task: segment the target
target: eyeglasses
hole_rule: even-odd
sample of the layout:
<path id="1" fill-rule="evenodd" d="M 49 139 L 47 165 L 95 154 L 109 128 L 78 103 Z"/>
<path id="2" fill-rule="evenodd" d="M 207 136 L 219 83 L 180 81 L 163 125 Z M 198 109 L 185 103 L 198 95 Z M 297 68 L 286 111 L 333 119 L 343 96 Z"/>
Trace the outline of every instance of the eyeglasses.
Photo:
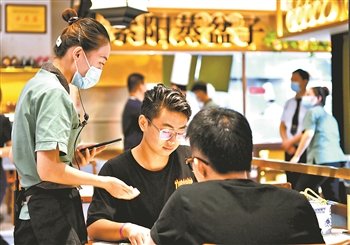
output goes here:
<path id="1" fill-rule="evenodd" d="M 185 137 L 185 131 L 180 131 L 175 132 L 174 130 L 170 129 L 164 129 L 160 130 L 157 126 L 152 123 L 150 119 L 147 118 L 147 119 L 151 125 L 152 124 L 159 132 L 159 139 L 162 140 L 169 140 L 175 135 L 176 140 L 178 141 L 182 141 Z"/>
<path id="2" fill-rule="evenodd" d="M 206 161 L 198 157 L 192 157 L 188 158 L 185 160 L 187 165 L 188 165 L 191 171 L 193 171 L 193 164 L 195 160 L 196 159 L 202 162 L 207 165 L 210 165 L 209 162 Z"/>

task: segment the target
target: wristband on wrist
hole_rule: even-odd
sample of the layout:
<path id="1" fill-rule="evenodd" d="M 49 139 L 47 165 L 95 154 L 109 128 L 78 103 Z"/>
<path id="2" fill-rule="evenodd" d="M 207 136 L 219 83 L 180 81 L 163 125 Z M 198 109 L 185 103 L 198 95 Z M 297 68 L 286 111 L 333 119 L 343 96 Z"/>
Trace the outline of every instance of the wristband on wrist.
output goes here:
<path id="1" fill-rule="evenodd" d="M 121 240 L 122 239 L 126 239 L 126 237 L 124 237 L 122 232 L 125 225 L 129 224 L 131 223 L 127 222 L 125 223 L 121 226 L 119 231 L 120 235 Z"/>

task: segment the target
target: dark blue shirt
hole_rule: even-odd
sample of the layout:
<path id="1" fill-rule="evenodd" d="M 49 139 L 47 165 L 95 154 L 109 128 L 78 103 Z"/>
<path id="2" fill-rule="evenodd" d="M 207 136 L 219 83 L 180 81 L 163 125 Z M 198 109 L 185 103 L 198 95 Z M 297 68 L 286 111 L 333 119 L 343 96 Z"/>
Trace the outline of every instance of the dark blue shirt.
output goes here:
<path id="1" fill-rule="evenodd" d="M 138 119 L 140 115 L 141 111 L 141 105 L 142 105 L 141 101 L 131 97 L 132 98 L 129 98 L 124 108 L 124 110 L 122 116 L 122 126 L 124 137 L 124 150 L 130 149 L 131 148 L 139 144 L 141 141 L 143 133 L 140 128 L 138 123 Z"/>

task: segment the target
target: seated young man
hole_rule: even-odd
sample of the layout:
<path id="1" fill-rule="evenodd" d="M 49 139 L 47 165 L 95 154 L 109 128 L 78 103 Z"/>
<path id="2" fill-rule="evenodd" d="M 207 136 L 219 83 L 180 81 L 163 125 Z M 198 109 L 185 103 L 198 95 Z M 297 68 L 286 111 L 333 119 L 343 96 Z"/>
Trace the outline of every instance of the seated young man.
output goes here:
<path id="1" fill-rule="evenodd" d="M 139 145 L 106 162 L 100 171 L 99 175 L 115 176 L 129 185 L 139 189 L 140 195 L 132 200 L 124 201 L 113 197 L 103 189 L 95 188 L 93 198 L 88 210 L 87 223 L 88 236 L 94 240 L 116 241 L 129 239 L 133 244 L 141 244 L 149 235 L 149 230 L 157 219 L 161 210 L 172 193 L 181 185 L 192 184 L 195 180 L 194 175 L 186 165 L 185 159 L 191 156 L 190 147 L 179 145 L 184 138 L 187 123 L 192 111 L 184 95 L 178 90 L 166 87 L 160 84 L 147 91 L 141 107 L 141 114 L 139 118 L 139 124 L 144 136 Z"/>
<path id="2" fill-rule="evenodd" d="M 304 196 L 293 190 L 257 183 L 247 178 L 251 166 L 253 146 L 251 129 L 246 118 L 237 112 L 229 109 L 212 107 L 203 109 L 195 115 L 187 130 L 193 156 L 187 160 L 188 165 L 193 171 L 199 183 L 180 187 L 169 199 L 151 230 L 151 239 L 146 243 L 167 244 L 202 244 L 206 243 L 219 244 L 289 244 L 324 243 L 315 213 L 309 202 Z"/>

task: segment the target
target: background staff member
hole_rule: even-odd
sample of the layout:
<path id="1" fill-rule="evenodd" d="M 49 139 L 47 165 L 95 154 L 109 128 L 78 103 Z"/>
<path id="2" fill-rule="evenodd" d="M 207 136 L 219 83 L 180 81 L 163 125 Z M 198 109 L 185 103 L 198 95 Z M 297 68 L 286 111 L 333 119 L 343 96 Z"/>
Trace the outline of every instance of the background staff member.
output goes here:
<path id="1" fill-rule="evenodd" d="M 314 164 L 337 167 L 343 167 L 347 159 L 340 145 L 340 139 L 338 123 L 335 118 L 324 110 L 324 106 L 326 101 L 326 97 L 329 95 L 329 91 L 327 87 L 313 87 L 308 90 L 302 100 L 303 105 L 309 109 L 305 116 L 303 124 L 303 134 L 299 145 L 293 157 L 290 161 L 294 163 L 297 163 L 302 153 L 307 149 L 307 164 Z M 340 202 L 339 189 L 339 179 L 314 175 L 301 174 L 295 188 L 297 191 L 301 191 L 307 188 L 311 188 L 314 192 L 318 193 L 318 189 L 321 185 L 323 195 L 325 199 Z"/>
<path id="2" fill-rule="evenodd" d="M 127 82 L 129 94 L 129 98 L 124 108 L 122 115 L 122 126 L 124 137 L 124 150 L 130 149 L 130 148 L 134 147 L 140 143 L 142 138 L 142 132 L 138 124 L 138 119 L 140 115 L 141 111 L 141 105 L 144 98 L 144 94 L 147 89 L 146 82 L 143 74 L 133 73 L 128 76 Z"/>
<path id="3" fill-rule="evenodd" d="M 211 88 L 213 91 L 214 89 L 214 87 L 210 84 L 200 81 L 199 81 L 195 83 L 192 88 L 192 92 L 194 92 L 199 101 L 200 101 L 203 103 L 203 107 L 202 108 L 210 107 L 212 106 L 216 107 L 219 105 L 213 101 L 211 97 L 214 95 L 209 93 Z"/>
<path id="4" fill-rule="evenodd" d="M 56 57 L 53 62 L 47 61 L 32 79 L 25 84 L 18 101 L 15 114 L 12 137 L 13 141 L 13 160 L 20 177 L 20 182 L 25 191 L 26 201 L 21 209 L 19 220 L 15 225 L 14 238 L 15 244 L 41 244 L 45 245 L 82 244 L 87 243 L 87 235 L 80 196 L 76 187 L 80 185 L 91 185 L 104 188 L 116 198 L 131 199 L 140 193 L 116 178 L 93 175 L 79 171 L 74 164 L 82 166 L 88 164 L 91 158 L 98 152 L 102 151 L 106 147 L 94 148 L 90 153 L 87 149 L 84 155 L 78 150 L 88 145 L 76 147 L 78 136 L 86 122 L 81 123 L 73 102 L 69 95 L 69 82 L 81 89 L 86 89 L 95 85 L 99 80 L 104 65 L 110 54 L 110 41 L 106 29 L 96 20 L 89 18 L 78 19 L 76 12 L 72 9 L 65 9 L 62 14 L 63 19 L 69 23 L 57 40 L 54 49 Z M 83 117 L 87 120 L 87 115 Z"/>
<path id="5" fill-rule="evenodd" d="M 297 148 L 302 135 L 302 125 L 307 109 L 301 102 L 301 97 L 305 94 L 307 85 L 309 80 L 309 74 L 305 71 L 301 69 L 297 69 L 292 73 L 291 82 L 291 89 L 296 93 L 295 97 L 288 100 L 285 104 L 283 112 L 281 119 L 280 128 L 280 133 L 282 140 L 282 147 L 285 152 L 285 161 L 289 161 L 293 156 Z M 291 183 L 293 189 L 295 189 L 296 184 L 299 178 L 300 174 L 295 172 L 286 171 L 287 181 Z M 307 159 L 306 154 L 307 156 L 306 150 L 301 156 L 298 162 L 302 163 L 306 163 Z M 297 136 L 297 142 L 292 142 L 289 140 L 295 136 Z"/>
<path id="6" fill-rule="evenodd" d="M 8 157 L 10 152 L 12 143 L 11 138 L 12 127 L 10 122 L 8 118 L 2 114 L 0 114 L 0 191 L 1 189 L 0 198 L 0 206 L 6 193 L 6 189 L 8 184 L 5 170 L 3 169 L 2 160 L 4 157 Z M 7 245 L 8 243 L 3 239 L 1 235 L 0 236 L 0 244 L 3 245 Z M 0 87 L 0 103 L 2 100 L 2 92 Z M 0 224 L 3 220 L 3 218 L 1 214 L 0 217 Z"/>

